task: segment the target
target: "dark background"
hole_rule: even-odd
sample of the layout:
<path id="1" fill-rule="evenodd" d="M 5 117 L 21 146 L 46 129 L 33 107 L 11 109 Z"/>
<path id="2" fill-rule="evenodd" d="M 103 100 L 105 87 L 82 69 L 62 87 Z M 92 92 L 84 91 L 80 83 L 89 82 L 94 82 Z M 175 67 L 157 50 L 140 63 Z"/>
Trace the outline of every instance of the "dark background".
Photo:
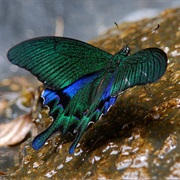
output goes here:
<path id="1" fill-rule="evenodd" d="M 23 74 L 26 72 L 9 63 L 6 57 L 7 50 L 17 43 L 27 39 L 39 36 L 54 35 L 56 30 L 56 35 L 62 36 L 61 29 L 64 21 L 64 31 L 63 36 L 74 38 L 85 41 L 89 40 L 104 32 L 109 27 L 114 26 L 114 22 L 133 21 L 145 18 L 150 18 L 159 14 L 163 10 L 167 8 L 174 8 L 180 6 L 180 0 L 0 0 L 0 80 L 7 78 L 15 74 Z M 57 21 L 60 30 L 57 29 Z"/>

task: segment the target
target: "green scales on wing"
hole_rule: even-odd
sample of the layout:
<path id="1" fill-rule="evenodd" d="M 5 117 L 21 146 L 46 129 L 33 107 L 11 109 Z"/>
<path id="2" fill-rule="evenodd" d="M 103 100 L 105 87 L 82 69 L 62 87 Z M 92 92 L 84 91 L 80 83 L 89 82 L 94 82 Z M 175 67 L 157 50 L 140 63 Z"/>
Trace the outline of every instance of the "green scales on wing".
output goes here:
<path id="1" fill-rule="evenodd" d="M 37 150 L 41 148 L 49 137 L 56 131 L 60 131 L 64 134 L 68 132 L 75 133 L 77 134 L 69 150 L 72 154 L 83 133 L 87 128 L 89 123 L 98 121 L 101 115 L 107 113 L 109 109 L 115 102 L 118 94 L 128 88 L 136 85 L 140 85 L 154 82 L 164 74 L 167 66 L 167 56 L 163 50 L 156 48 L 150 48 L 144 49 L 134 54 L 129 55 L 131 49 L 127 46 L 124 46 L 117 54 L 112 55 L 100 49 L 86 43 L 73 39 L 62 37 L 42 37 L 25 41 L 11 48 L 8 53 L 8 58 L 12 63 L 28 70 L 38 78 L 46 87 L 42 94 L 44 101 L 44 105 L 47 105 L 50 109 L 49 115 L 55 119 L 50 126 L 33 140 L 32 147 Z"/>

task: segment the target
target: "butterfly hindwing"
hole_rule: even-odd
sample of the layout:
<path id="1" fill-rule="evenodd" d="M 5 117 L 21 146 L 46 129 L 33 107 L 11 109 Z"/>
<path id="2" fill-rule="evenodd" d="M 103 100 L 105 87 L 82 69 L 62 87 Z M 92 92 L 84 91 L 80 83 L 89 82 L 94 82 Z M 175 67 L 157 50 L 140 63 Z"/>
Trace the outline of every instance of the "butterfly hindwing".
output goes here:
<path id="1" fill-rule="evenodd" d="M 50 126 L 44 131 L 35 138 L 32 144 L 33 148 L 37 149 L 41 148 L 47 139 L 55 132 L 59 130 L 64 134 L 68 132 L 74 133 L 75 129 L 76 136 L 70 148 L 69 152 L 73 153 L 76 146 L 84 132 L 87 128 L 90 122 L 96 122 L 102 114 L 106 114 L 110 107 L 115 103 L 116 99 L 115 97 L 110 97 L 110 91 L 112 82 L 107 80 L 111 78 L 111 74 L 106 74 L 106 76 L 103 74 L 97 76 L 93 75 L 90 77 L 86 77 L 86 82 L 84 77 L 80 79 L 76 82 L 61 90 L 57 90 L 45 89 L 42 95 L 44 99 L 44 104 L 48 106 L 50 110 L 49 114 L 53 117 L 54 120 Z M 76 86 L 81 87 L 75 92 Z"/>

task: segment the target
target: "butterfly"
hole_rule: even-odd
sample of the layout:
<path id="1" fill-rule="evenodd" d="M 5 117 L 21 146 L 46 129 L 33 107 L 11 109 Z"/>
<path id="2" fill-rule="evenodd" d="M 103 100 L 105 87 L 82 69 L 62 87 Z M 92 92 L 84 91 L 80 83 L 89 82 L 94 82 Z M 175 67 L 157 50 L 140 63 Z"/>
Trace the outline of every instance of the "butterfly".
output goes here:
<path id="1" fill-rule="evenodd" d="M 39 79 L 44 84 L 45 88 L 41 95 L 44 100 L 43 104 L 49 107 L 49 114 L 53 119 L 52 124 L 45 130 L 35 137 L 32 143 L 32 147 L 36 150 L 40 149 L 45 143 L 51 135 L 58 131 L 65 135 L 68 132 L 75 134 L 75 137 L 73 142 L 69 149 L 70 154 L 74 153 L 76 147 L 88 125 L 93 122 L 97 122 L 102 115 L 106 115 L 111 106 L 115 103 L 118 95 L 125 90 L 136 85 L 141 85 L 149 83 L 152 83 L 160 78 L 165 73 L 167 65 L 167 56 L 165 52 L 158 48 L 149 48 L 141 50 L 131 55 L 130 54 L 130 46 L 124 46 L 120 51 L 113 55 L 98 48 L 84 42 L 77 40 L 64 37 L 59 37 L 50 36 L 31 39 L 20 43 L 10 49 L 7 54 L 9 61 L 14 64 L 29 71 Z"/>

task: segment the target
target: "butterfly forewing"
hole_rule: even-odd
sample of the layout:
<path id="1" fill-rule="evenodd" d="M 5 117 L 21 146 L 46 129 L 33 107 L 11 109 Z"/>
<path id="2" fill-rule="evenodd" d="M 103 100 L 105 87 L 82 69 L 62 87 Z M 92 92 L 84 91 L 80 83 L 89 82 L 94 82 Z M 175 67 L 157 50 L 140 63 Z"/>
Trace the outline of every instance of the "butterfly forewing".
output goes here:
<path id="1" fill-rule="evenodd" d="M 166 69 L 167 65 L 167 57 L 165 53 L 161 49 L 155 48 L 149 48 L 142 50 L 124 58 L 120 61 L 119 66 L 116 70 L 116 75 L 111 90 L 111 96 L 115 96 L 119 93 L 130 87 L 137 85 L 148 84 L 146 83 L 151 83 L 159 79 L 164 73 Z"/>
<path id="2" fill-rule="evenodd" d="M 69 85 L 83 76 L 90 74 L 103 69 L 107 67 L 109 63 L 109 59 L 113 56 L 106 52 L 88 44 L 80 41 L 62 37 L 43 37 L 41 38 L 37 38 L 25 41 L 17 45 L 10 49 L 7 56 L 10 62 L 28 70 L 38 78 L 42 82 L 47 86 L 51 88 L 59 90 Z"/>

